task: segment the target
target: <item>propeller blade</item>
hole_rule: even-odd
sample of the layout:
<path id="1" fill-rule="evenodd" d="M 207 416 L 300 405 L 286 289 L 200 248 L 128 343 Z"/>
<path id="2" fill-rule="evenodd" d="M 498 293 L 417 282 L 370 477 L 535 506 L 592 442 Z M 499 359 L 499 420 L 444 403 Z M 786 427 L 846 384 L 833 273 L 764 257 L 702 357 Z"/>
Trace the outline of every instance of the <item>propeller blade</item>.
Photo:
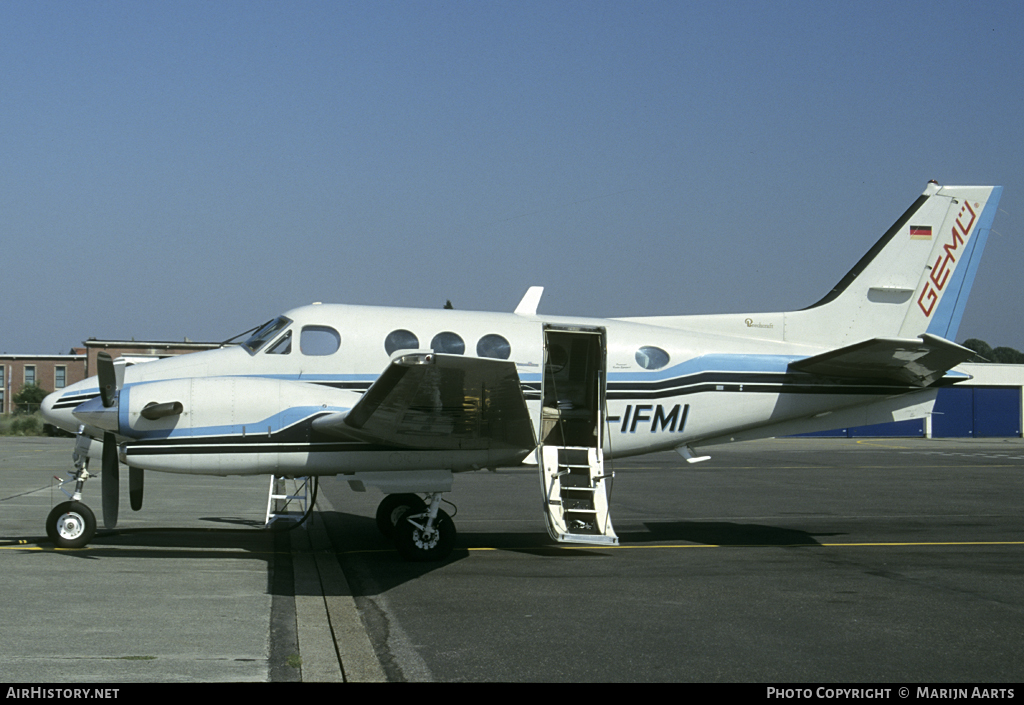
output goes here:
<path id="1" fill-rule="evenodd" d="M 97 360 L 98 376 L 101 398 L 104 407 L 108 408 L 114 405 L 116 401 L 116 395 L 117 385 L 115 369 L 111 355 L 104 351 L 98 353 Z"/>
<path id="2" fill-rule="evenodd" d="M 144 478 L 143 469 L 129 466 L 129 491 L 131 507 L 133 511 L 138 511 L 142 508 L 143 498 Z"/>
<path id="3" fill-rule="evenodd" d="M 101 487 L 102 493 L 102 505 L 104 525 L 108 530 L 116 527 L 118 518 L 119 490 L 119 463 L 117 453 L 116 436 L 112 433 L 105 433 L 103 438 Z"/>

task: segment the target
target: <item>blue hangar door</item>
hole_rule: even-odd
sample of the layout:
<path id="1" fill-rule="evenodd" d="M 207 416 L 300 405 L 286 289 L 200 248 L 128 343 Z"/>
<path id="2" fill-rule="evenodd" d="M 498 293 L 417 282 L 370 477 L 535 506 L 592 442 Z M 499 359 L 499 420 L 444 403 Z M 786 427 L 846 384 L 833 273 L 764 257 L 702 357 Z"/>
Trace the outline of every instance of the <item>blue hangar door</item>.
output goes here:
<path id="1" fill-rule="evenodd" d="M 957 386 L 939 390 L 932 418 L 932 437 L 1021 437 L 1021 389 L 1017 387 L 979 387 Z"/>

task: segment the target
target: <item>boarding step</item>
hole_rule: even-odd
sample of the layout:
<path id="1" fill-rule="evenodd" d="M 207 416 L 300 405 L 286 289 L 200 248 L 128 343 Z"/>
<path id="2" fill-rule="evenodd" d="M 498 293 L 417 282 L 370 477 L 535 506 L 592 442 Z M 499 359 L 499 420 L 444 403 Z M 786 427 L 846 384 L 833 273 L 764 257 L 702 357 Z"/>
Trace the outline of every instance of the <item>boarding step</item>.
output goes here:
<path id="1" fill-rule="evenodd" d="M 276 522 L 280 521 L 291 522 L 301 522 L 307 516 L 312 487 L 313 477 L 290 477 L 271 475 L 265 522 L 265 527 L 269 527 Z"/>
<path id="2" fill-rule="evenodd" d="M 546 445 L 541 448 L 540 470 L 547 527 L 552 538 L 560 542 L 612 545 L 619 544 L 610 519 L 606 481 L 612 477 L 604 473 L 603 459 L 600 449 L 592 447 L 556 446 Z"/>

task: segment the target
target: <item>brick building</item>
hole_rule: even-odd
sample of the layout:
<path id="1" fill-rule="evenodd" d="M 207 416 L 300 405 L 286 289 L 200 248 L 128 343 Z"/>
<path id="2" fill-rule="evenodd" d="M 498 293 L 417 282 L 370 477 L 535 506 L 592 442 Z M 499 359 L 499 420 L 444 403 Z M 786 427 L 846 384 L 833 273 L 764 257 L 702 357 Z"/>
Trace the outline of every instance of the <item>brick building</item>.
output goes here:
<path id="1" fill-rule="evenodd" d="M 86 376 L 96 375 L 96 363 L 98 352 L 105 351 L 115 359 L 122 357 L 126 358 L 130 363 L 137 363 L 222 347 L 222 343 L 194 342 L 187 339 L 183 342 L 163 341 L 138 341 L 100 340 L 91 337 L 83 343 L 87 357 L 86 370 Z"/>
<path id="2" fill-rule="evenodd" d="M 153 341 L 135 341 L 99 340 L 91 338 L 83 343 L 84 347 L 74 348 L 66 355 L 0 354 L 0 414 L 9 414 L 18 410 L 12 399 L 28 384 L 35 384 L 50 392 L 58 390 L 96 374 L 96 362 L 99 351 L 107 351 L 113 358 L 124 357 L 130 362 L 137 363 L 221 347 L 221 343 Z"/>
<path id="3" fill-rule="evenodd" d="M 76 348 L 66 355 L 18 355 L 4 354 L 0 355 L 0 413 L 5 414 L 13 413 L 16 409 L 13 399 L 26 385 L 35 384 L 48 391 L 60 389 L 86 378 L 87 355 L 85 348 Z"/>

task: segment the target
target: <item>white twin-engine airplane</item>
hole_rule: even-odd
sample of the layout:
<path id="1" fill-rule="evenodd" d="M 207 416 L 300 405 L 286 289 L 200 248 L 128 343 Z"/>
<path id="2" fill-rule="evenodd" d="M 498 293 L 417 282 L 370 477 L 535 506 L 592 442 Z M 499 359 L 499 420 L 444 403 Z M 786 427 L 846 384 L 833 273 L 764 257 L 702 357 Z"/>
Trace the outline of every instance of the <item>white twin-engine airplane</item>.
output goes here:
<path id="1" fill-rule="evenodd" d="M 689 462 L 701 461 L 693 447 L 923 417 L 931 411 L 939 387 L 968 378 L 949 370 L 975 354 L 953 341 L 996 210 L 1002 187 L 944 187 L 933 183 L 822 300 L 798 312 L 594 319 L 538 315 L 541 287 L 530 288 L 513 314 L 316 304 L 295 309 L 261 326 L 244 344 L 126 367 L 100 352 L 98 375 L 47 396 L 42 413 L 53 424 L 78 434 L 71 477 L 76 491 L 49 513 L 46 532 L 59 547 L 82 547 L 94 536 L 97 521 L 80 497 L 90 458 L 101 460 L 104 526 L 117 525 L 119 462 L 128 465 L 132 508 L 142 507 L 143 470 L 204 475 L 267 475 L 297 479 L 340 474 L 358 492 L 371 485 L 385 492 L 376 523 L 408 560 L 438 560 L 453 548 L 456 528 L 439 504 L 458 472 L 537 463 L 546 525 L 555 541 L 617 544 L 609 515 L 604 460 L 673 449 Z"/>

